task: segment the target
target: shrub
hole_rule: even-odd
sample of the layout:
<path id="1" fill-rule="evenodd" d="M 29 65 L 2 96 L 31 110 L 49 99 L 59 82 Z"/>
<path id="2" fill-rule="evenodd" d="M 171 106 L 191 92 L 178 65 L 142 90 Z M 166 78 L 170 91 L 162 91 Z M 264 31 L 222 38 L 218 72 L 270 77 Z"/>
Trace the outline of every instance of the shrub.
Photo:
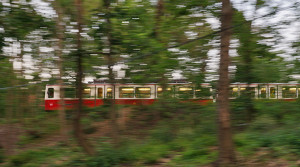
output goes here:
<path id="1" fill-rule="evenodd" d="M 267 131 L 274 128 L 277 124 L 276 125 L 276 120 L 274 120 L 271 116 L 267 115 L 263 115 L 258 117 L 254 120 L 253 124 L 252 122 L 249 128 L 254 131 Z"/>
<path id="2" fill-rule="evenodd" d="M 102 141 L 98 147 L 96 156 L 90 157 L 82 157 L 78 159 L 78 158 L 71 161 L 67 164 L 64 166 L 78 166 L 83 167 L 81 166 L 90 167 L 109 167 L 117 165 L 121 163 L 129 160 L 131 155 L 130 152 L 126 151 L 127 150 L 121 149 L 113 148 L 111 144 L 103 142 Z"/>
<path id="3" fill-rule="evenodd" d="M 0 163 L 4 162 L 5 156 L 4 157 L 4 152 L 1 146 L 0 147 Z"/>

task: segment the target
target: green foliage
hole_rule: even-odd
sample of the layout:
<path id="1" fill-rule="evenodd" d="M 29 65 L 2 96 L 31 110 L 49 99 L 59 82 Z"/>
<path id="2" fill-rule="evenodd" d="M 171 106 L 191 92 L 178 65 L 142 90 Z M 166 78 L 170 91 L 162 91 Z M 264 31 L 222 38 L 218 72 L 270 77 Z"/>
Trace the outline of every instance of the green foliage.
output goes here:
<path id="1" fill-rule="evenodd" d="M 15 6 L 11 8 L 8 15 L 4 17 L 3 24 L 3 28 L 4 26 L 6 36 L 18 38 L 16 39 L 24 39 L 26 35 L 27 35 L 32 31 L 40 28 L 44 28 L 53 29 L 53 23 L 45 20 L 42 16 L 38 15 L 33 8 L 29 5 L 25 3 L 26 4 L 17 4 L 19 5 L 13 4 Z"/>
<path id="2" fill-rule="evenodd" d="M 255 153 L 256 150 L 263 147 L 268 148 L 271 150 L 273 156 L 279 156 L 277 157 L 293 154 L 299 155 L 299 129 L 297 125 L 300 118 L 299 109 L 299 103 L 295 102 L 282 102 L 266 100 L 267 101 L 259 101 L 255 103 L 256 107 L 258 111 L 256 119 L 252 122 L 250 124 L 246 130 L 242 132 L 235 135 L 235 143 L 239 152 L 240 152 L 244 155 L 249 155 Z"/>
<path id="3" fill-rule="evenodd" d="M 3 148 L 0 147 L 0 165 L 3 161 L 4 162 L 5 157 Z"/>
<path id="4" fill-rule="evenodd" d="M 290 70 L 287 70 L 287 62 L 283 62 L 282 58 L 276 56 L 276 54 L 270 51 L 272 47 L 260 43 L 259 41 L 264 39 L 259 33 L 254 33 L 252 30 L 252 21 L 247 21 L 249 22 L 243 24 L 238 28 L 234 29 L 234 35 L 239 39 L 240 43 L 238 50 L 239 57 L 235 58 L 236 62 L 237 69 L 235 73 L 234 82 L 257 83 L 262 83 L 283 82 L 287 82 L 289 79 Z M 236 11 L 235 10 L 234 19 L 235 24 L 239 24 L 246 21 L 242 12 Z"/>
<path id="5" fill-rule="evenodd" d="M 270 116 L 268 115 L 263 115 L 258 117 L 257 117 L 255 121 L 252 122 L 249 128 L 254 131 L 258 131 L 263 132 L 273 128 L 276 128 L 276 120 Z"/>
<path id="6" fill-rule="evenodd" d="M 7 167 L 38 167 L 42 165 L 42 164 L 46 164 L 51 162 L 51 160 L 55 160 L 56 161 L 60 159 L 64 156 L 66 156 L 66 153 L 70 153 L 69 151 L 62 147 L 52 147 L 46 148 L 48 147 L 37 150 L 31 150 L 23 152 L 17 155 L 12 156 L 9 160 L 9 165 L 8 163 Z"/>
<path id="7" fill-rule="evenodd" d="M 144 144 L 139 145 L 135 147 L 134 148 L 133 153 L 132 153 L 134 158 L 137 161 L 144 164 L 152 164 L 158 162 L 158 160 L 168 155 L 170 150 L 168 146 L 168 145 L 155 142 L 156 141 L 151 141 Z"/>
<path id="8" fill-rule="evenodd" d="M 127 151 L 121 148 L 121 149 L 114 148 L 110 143 L 105 143 L 107 142 L 100 141 L 100 142 L 97 148 L 97 153 L 95 156 L 91 157 L 82 157 L 78 159 L 78 158 L 75 159 L 64 165 L 67 166 L 74 166 L 93 167 L 108 167 L 115 166 L 125 161 L 128 161 L 130 157 L 130 153 Z"/>

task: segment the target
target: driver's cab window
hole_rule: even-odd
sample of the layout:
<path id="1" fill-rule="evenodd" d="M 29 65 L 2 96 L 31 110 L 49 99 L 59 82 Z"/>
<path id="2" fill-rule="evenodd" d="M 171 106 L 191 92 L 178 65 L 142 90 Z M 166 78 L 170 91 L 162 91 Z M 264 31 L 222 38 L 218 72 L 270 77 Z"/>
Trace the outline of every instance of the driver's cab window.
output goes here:
<path id="1" fill-rule="evenodd" d="M 48 98 L 54 98 L 54 88 L 48 88 L 47 92 Z"/>

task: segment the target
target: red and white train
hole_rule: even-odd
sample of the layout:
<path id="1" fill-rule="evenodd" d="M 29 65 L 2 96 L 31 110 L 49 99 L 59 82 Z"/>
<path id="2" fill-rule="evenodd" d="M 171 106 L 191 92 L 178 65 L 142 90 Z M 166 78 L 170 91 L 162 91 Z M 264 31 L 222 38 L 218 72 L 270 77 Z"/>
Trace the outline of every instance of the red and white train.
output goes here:
<path id="1" fill-rule="evenodd" d="M 244 94 L 247 88 L 253 99 L 281 99 L 287 101 L 292 101 L 300 97 L 300 84 L 279 83 L 254 83 L 250 84 L 240 83 L 232 83 L 230 86 L 230 92 L 231 98 L 235 98 L 241 96 Z"/>
<path id="2" fill-rule="evenodd" d="M 107 101 L 114 99 L 115 104 L 130 105 L 135 105 L 140 104 L 147 105 L 152 104 L 162 96 L 162 88 L 158 83 L 140 84 L 129 83 L 127 84 L 122 84 L 118 83 L 113 85 L 108 83 L 95 83 L 86 85 L 83 91 L 83 106 L 92 107 L 103 105 Z M 239 83 L 232 83 L 230 86 L 230 98 L 233 99 L 237 97 L 242 96 L 244 92 L 249 91 L 253 99 L 273 99 L 294 100 L 300 96 L 300 84 L 274 83 L 255 83 L 251 84 Z M 204 83 L 199 87 L 195 87 L 193 84 L 185 82 L 177 83 L 169 83 L 167 86 L 166 91 L 170 97 L 188 99 L 201 104 L 205 104 L 214 100 L 213 95 L 214 91 L 209 83 Z M 59 101 L 61 100 L 60 93 L 60 89 L 64 89 L 65 96 L 63 100 L 66 108 L 73 108 L 76 103 L 78 103 L 78 98 L 76 98 L 75 88 L 67 86 L 55 85 L 47 85 L 45 93 L 45 110 L 56 110 L 60 108 Z"/>
<path id="3" fill-rule="evenodd" d="M 124 84 L 117 83 L 113 85 L 108 83 L 95 83 L 93 84 L 87 84 L 83 90 L 83 105 L 89 107 L 93 107 L 103 105 L 107 101 L 114 99 L 115 104 L 130 105 L 135 105 L 140 104 L 147 105 L 152 104 L 158 99 L 162 96 L 162 88 L 159 84 L 155 83 L 143 84 L 136 84 L 132 83 Z M 191 99 L 196 102 L 201 103 L 206 103 L 214 100 L 211 95 L 203 97 L 203 92 L 213 92 L 210 84 L 205 83 L 201 84 L 201 88 L 196 88 L 189 83 L 169 83 L 166 88 L 167 94 L 171 97 L 176 97 L 180 98 Z M 63 100 L 66 108 L 73 108 L 76 103 L 78 103 L 78 98 L 76 98 L 75 88 L 73 87 L 57 85 L 47 85 L 45 93 L 45 110 L 55 110 L 59 109 L 61 97 L 60 96 L 60 89 L 64 89 L 64 96 Z"/>

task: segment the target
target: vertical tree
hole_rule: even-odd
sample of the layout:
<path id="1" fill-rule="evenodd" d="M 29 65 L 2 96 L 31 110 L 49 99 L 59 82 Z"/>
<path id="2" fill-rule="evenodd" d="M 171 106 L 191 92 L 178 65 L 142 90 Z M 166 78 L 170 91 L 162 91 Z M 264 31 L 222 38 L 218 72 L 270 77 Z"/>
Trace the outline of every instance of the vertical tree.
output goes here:
<path id="1" fill-rule="evenodd" d="M 117 123 L 117 119 L 118 115 L 115 104 L 115 77 L 113 71 L 113 67 L 115 63 L 114 56 L 112 52 L 113 48 L 113 36 L 111 32 L 113 27 L 112 25 L 111 18 L 112 14 L 110 8 L 111 0 L 104 0 L 104 6 L 106 22 L 105 32 L 103 32 L 104 34 L 107 38 L 105 42 L 103 47 L 108 51 L 104 53 L 107 61 L 108 69 L 108 75 L 109 83 L 111 83 L 112 87 L 112 93 L 113 91 L 112 99 L 110 102 L 110 106 L 111 108 L 110 113 L 111 135 L 115 143 L 118 143 L 119 133 L 119 128 Z"/>
<path id="2" fill-rule="evenodd" d="M 83 102 L 82 98 L 83 84 L 82 82 L 83 78 L 83 70 L 82 66 L 83 52 L 81 37 L 83 21 L 82 13 L 83 15 L 82 1 L 80 0 L 75 0 L 76 12 L 77 27 L 76 42 L 76 54 L 77 58 L 76 61 L 77 65 L 76 86 L 76 93 L 78 98 L 78 102 L 76 111 L 74 119 L 74 134 L 77 140 L 79 145 L 83 148 L 86 153 L 90 155 L 94 155 L 95 153 L 94 149 L 93 149 L 89 143 L 85 138 L 83 133 L 82 132 L 81 119 L 83 107 L 82 101 Z"/>
<path id="3" fill-rule="evenodd" d="M 229 95 L 229 83 L 230 85 L 229 76 L 229 71 L 228 69 L 230 61 L 229 54 L 229 49 L 231 34 L 231 30 L 227 28 L 231 27 L 232 17 L 232 13 L 233 13 L 231 5 L 230 0 L 222 0 L 221 26 L 221 30 L 223 30 L 221 33 L 220 64 L 219 71 L 218 94 L 217 101 L 218 119 L 218 123 L 219 145 L 219 161 L 218 163 L 220 167 L 231 166 L 235 163 L 235 157 L 233 141 L 232 136 L 231 123 L 230 118 Z"/>
<path id="4" fill-rule="evenodd" d="M 63 53 L 62 55 L 64 36 L 64 28 L 62 19 L 63 15 L 61 6 L 58 3 L 58 1 L 53 1 L 53 6 L 56 11 L 57 15 L 55 22 L 56 28 L 56 34 L 55 34 L 58 41 L 57 42 L 57 48 L 56 53 L 58 57 L 59 78 L 58 83 L 59 85 L 63 85 L 64 83 L 62 78 L 63 76 L 64 71 L 63 70 Z M 60 127 L 60 133 L 63 141 L 66 141 L 67 139 L 67 133 L 65 117 L 65 112 L 64 95 L 64 89 L 60 89 L 60 96 L 61 98 L 59 103 L 60 103 L 59 113 Z"/>

